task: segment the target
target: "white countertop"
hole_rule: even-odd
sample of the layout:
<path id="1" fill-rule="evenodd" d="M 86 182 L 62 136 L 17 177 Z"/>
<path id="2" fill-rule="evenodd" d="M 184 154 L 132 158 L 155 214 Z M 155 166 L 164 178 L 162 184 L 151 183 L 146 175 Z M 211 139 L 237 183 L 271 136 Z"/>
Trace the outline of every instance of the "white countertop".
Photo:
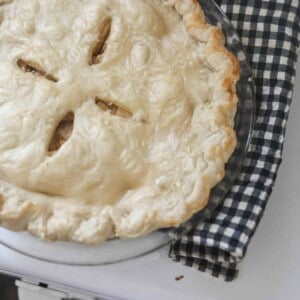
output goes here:
<path id="1" fill-rule="evenodd" d="M 283 160 L 273 193 L 270 199 L 264 216 L 253 239 L 250 244 L 246 257 L 240 266 L 241 270 L 238 279 L 232 282 L 228 283 L 204 273 L 171 261 L 167 256 L 167 248 L 163 249 L 145 257 L 123 263 L 113 265 L 92 267 L 73 267 L 47 263 L 32 259 L 0 246 L 0 269 L 13 273 L 30 275 L 44 282 L 63 283 L 75 287 L 81 286 L 86 289 L 97 293 L 106 299 L 192 299 L 215 300 L 222 299 L 265 300 L 269 299 L 276 300 L 286 299 L 293 300 L 299 299 L 300 291 L 300 216 L 300 184 L 299 180 L 300 162 L 300 102 L 300 64 L 298 63 L 296 86 L 288 124 Z M 179 281 L 174 280 L 177 275 L 184 275 L 183 279 Z"/>

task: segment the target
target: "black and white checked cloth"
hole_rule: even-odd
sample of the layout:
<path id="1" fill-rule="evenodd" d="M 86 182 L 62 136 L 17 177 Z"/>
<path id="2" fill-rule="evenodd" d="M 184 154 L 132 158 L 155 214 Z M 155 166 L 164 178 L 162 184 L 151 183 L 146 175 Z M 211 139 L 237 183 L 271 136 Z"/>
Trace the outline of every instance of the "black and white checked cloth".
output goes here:
<path id="1" fill-rule="evenodd" d="M 232 188 L 221 205 L 210 219 L 203 222 L 190 232 L 172 245 L 170 251 L 170 258 L 209 273 L 217 277 L 222 275 L 228 282 L 237 276 L 239 263 L 245 254 L 249 243 L 263 214 L 268 198 L 272 191 L 278 168 L 281 162 L 283 144 L 289 109 L 291 103 L 297 56 L 297 49 L 300 39 L 300 0 L 219 0 L 218 3 L 229 18 L 239 34 L 248 56 L 256 86 L 256 121 L 250 146 L 241 171 Z"/>

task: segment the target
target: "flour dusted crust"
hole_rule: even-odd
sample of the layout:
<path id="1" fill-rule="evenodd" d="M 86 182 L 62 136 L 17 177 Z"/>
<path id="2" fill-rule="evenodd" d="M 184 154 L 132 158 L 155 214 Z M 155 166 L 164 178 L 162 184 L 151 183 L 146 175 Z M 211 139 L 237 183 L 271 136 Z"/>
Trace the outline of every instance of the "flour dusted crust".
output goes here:
<path id="1" fill-rule="evenodd" d="M 233 124 L 237 101 L 235 86 L 239 76 L 238 60 L 224 48 L 224 40 L 221 30 L 206 23 L 204 14 L 196 0 L 16 0 L 0 2 L 0 224 L 14 230 L 26 230 L 42 238 L 53 240 L 68 240 L 85 243 L 97 243 L 112 237 L 137 237 L 160 227 L 177 226 L 206 205 L 211 188 L 221 180 L 224 174 L 224 166 L 234 149 L 236 142 Z"/>

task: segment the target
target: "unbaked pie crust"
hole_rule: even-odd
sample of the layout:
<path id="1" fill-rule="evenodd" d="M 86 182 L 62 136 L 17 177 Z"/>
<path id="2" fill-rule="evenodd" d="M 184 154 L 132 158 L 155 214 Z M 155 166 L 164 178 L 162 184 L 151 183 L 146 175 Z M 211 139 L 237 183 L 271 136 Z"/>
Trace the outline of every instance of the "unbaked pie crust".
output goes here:
<path id="1" fill-rule="evenodd" d="M 234 149 L 236 140 L 233 124 L 237 103 L 235 86 L 240 74 L 237 59 L 224 48 L 224 38 L 220 29 L 206 23 L 204 14 L 196 0 L 12 0 L 0 2 L 0 223 L 11 230 L 26 230 L 39 237 L 51 240 L 66 240 L 84 243 L 97 243 L 113 237 L 127 238 L 140 236 L 161 227 L 178 226 L 206 205 L 211 190 L 224 176 L 224 166 Z"/>

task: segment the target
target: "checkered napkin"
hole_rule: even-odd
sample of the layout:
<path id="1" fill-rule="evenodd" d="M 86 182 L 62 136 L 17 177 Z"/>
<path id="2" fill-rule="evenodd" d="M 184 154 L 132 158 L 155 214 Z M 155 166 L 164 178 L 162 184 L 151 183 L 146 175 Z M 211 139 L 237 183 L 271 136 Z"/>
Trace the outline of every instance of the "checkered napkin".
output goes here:
<path id="1" fill-rule="evenodd" d="M 281 161 L 284 138 L 289 109 L 291 103 L 297 56 L 297 49 L 300 39 L 300 0 L 219 0 L 217 2 L 228 16 L 240 36 L 248 56 L 256 87 L 256 120 L 251 143 L 240 173 L 233 186 L 223 202 L 209 219 L 201 223 L 186 235 L 172 244 L 170 251 L 170 258 L 209 273 L 217 277 L 222 275 L 228 282 L 237 276 L 239 264 L 246 252 L 249 243 L 263 214 L 268 198 L 272 191 L 278 168 Z"/>

